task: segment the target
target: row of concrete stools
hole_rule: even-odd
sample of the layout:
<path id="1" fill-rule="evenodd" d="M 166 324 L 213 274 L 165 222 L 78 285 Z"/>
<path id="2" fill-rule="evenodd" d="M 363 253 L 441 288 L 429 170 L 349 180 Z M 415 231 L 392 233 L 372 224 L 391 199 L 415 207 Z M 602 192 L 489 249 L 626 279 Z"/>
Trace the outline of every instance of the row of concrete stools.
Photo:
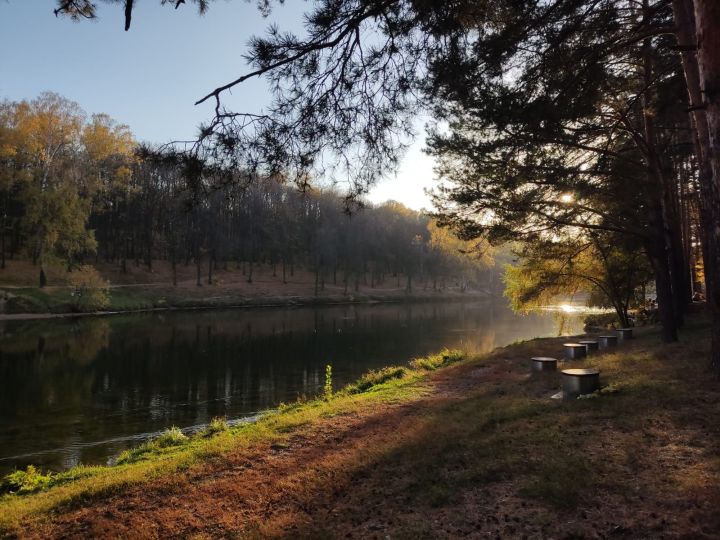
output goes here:
<path id="1" fill-rule="evenodd" d="M 580 395 L 593 393 L 600 388 L 600 370 L 593 368 L 583 369 L 564 369 L 561 373 L 562 398 L 573 399 Z M 619 342 L 625 341 L 633 338 L 632 328 L 615 329 L 615 335 L 603 335 L 594 340 L 582 340 L 575 343 L 564 343 L 564 349 L 565 359 L 569 361 L 583 358 L 595 351 L 611 348 L 617 346 Z M 550 357 L 532 357 L 531 362 L 531 369 L 535 372 L 541 372 L 556 371 L 558 360 Z"/>

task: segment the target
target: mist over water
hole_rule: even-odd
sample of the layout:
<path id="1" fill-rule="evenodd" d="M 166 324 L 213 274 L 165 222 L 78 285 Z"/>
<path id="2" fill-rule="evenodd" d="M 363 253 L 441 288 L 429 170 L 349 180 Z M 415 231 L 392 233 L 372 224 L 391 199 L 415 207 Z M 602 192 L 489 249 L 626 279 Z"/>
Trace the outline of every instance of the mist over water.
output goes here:
<path id="1" fill-rule="evenodd" d="M 520 339 L 581 332 L 580 315 L 545 311 L 523 316 L 512 313 L 502 301 L 489 301 L 306 308 L 176 312 L 70 320 L 6 321 L 0 327 L 0 474 L 31 463 L 59 471 L 77 464 L 105 463 L 125 448 L 135 446 L 154 433 L 174 425 L 184 428 L 206 424 L 212 417 L 245 418 L 301 396 L 313 397 L 323 390 L 326 364 L 331 364 L 335 390 L 371 369 L 399 363 L 448 347 L 484 352 Z"/>

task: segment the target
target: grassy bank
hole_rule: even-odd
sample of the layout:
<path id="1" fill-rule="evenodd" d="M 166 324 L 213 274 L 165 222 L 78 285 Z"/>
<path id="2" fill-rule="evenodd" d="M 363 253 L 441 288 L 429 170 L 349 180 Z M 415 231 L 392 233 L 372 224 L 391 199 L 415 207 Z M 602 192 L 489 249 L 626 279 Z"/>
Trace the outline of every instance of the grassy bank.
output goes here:
<path id="1" fill-rule="evenodd" d="M 275 411 L 271 411 L 255 422 L 230 427 L 223 421 L 214 421 L 205 430 L 188 437 L 175 428 L 170 429 L 156 439 L 121 454 L 115 466 L 77 466 L 66 472 L 54 474 L 43 473 L 32 467 L 6 476 L 0 484 L 0 532 L 18 532 L 22 523 L 58 508 L 71 508 L 97 497 L 117 492 L 128 486 L 151 481 L 156 478 L 173 474 L 236 449 L 256 445 L 282 447 L 294 431 L 324 418 L 368 410 L 382 403 L 397 403 L 420 398 L 428 391 L 424 382 L 430 372 L 463 359 L 464 355 L 458 351 L 445 351 L 438 354 L 413 361 L 407 366 L 390 367 L 368 373 L 356 382 L 335 393 L 329 392 L 321 398 L 282 405 Z"/>
<path id="2" fill-rule="evenodd" d="M 633 342 L 575 365 L 599 366 L 605 390 L 588 399 L 563 402 L 549 398 L 558 387 L 558 375 L 528 376 L 528 357 L 535 355 L 559 355 L 563 339 L 541 339 L 510 345 L 482 358 L 471 358 L 435 370 L 442 358 L 370 376 L 331 398 L 290 405 L 256 423 L 196 437 L 174 446 L 157 445 L 139 452 L 123 465 L 75 470 L 76 479 L 62 479 L 58 485 L 32 495 L 6 495 L 0 501 L 0 521 L 5 530 L 32 536 L 126 536 L 143 529 L 148 536 L 331 537 L 451 538 L 460 536 L 541 537 L 661 537 L 714 538 L 720 531 L 716 508 L 720 498 L 720 389 L 707 368 L 707 323 L 699 319 L 690 322 L 678 344 L 662 345 L 655 329 L 640 330 Z"/>
<path id="3" fill-rule="evenodd" d="M 62 288 L 39 289 L 35 288 L 3 289 L 0 285 L 0 292 L 7 297 L 0 315 L 9 320 L 14 316 L 43 315 L 57 316 L 62 315 L 123 313 L 175 309 L 215 309 L 245 307 L 283 307 L 349 304 L 465 300 L 487 298 L 484 293 L 435 292 L 421 291 L 410 293 L 402 291 L 381 291 L 346 294 L 329 292 L 317 295 L 263 294 L 242 293 L 231 289 L 221 289 L 209 290 L 205 288 L 197 290 L 150 286 L 119 287 L 110 289 L 108 293 L 108 304 L 100 308 L 78 306 L 73 302 L 72 289 Z"/>
<path id="4" fill-rule="evenodd" d="M 158 261 L 151 271 L 144 267 L 131 265 L 122 273 L 116 265 L 100 263 L 91 268 L 70 272 L 56 265 L 48 267 L 49 285 L 41 290 L 36 285 L 38 268 L 27 261 L 8 261 L 6 269 L 0 270 L 0 315 L 8 319 L 15 315 L 55 315 L 85 313 L 129 312 L 171 309 L 210 309 L 235 307 L 319 305 L 384 302 L 404 302 L 480 298 L 488 297 L 485 291 L 462 291 L 456 283 L 434 291 L 431 282 L 413 282 L 412 291 L 405 291 L 406 276 L 387 276 L 380 284 L 366 277 L 345 287 L 340 276 L 333 274 L 316 284 L 314 272 L 298 267 L 292 275 L 283 276 L 275 266 L 263 264 L 254 264 L 252 279 L 246 272 L 231 265 L 226 269 L 218 267 L 210 284 L 205 276 L 198 287 L 193 267 L 183 265 L 174 287 L 171 269 L 165 262 Z M 82 297 L 75 296 L 79 284 L 87 284 Z M 102 302 L 92 296 L 91 291 L 102 291 Z"/>

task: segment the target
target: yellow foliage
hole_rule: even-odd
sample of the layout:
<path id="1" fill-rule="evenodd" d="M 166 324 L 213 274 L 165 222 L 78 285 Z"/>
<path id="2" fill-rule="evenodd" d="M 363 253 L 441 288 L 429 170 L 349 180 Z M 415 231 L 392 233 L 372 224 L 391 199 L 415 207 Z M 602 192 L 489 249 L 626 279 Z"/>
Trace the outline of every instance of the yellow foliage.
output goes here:
<path id="1" fill-rule="evenodd" d="M 0 190 L 17 189 L 24 205 L 24 213 L 20 225 L 26 234 L 28 251 L 42 264 L 47 258 L 63 257 L 70 267 L 77 257 L 85 253 L 92 253 L 96 247 L 93 231 L 87 230 L 87 223 L 94 202 L 98 194 L 117 185 L 127 186 L 131 175 L 135 142 L 128 127 L 117 123 L 105 114 L 93 115 L 88 122 L 86 113 L 75 103 L 49 91 L 30 101 L 0 103 L 0 158 L 6 166 L 0 167 Z"/>
<path id="2" fill-rule="evenodd" d="M 75 309 L 85 311 L 106 309 L 109 305 L 108 284 L 100 275 L 96 269 L 88 265 L 83 265 L 70 274 L 69 283 L 73 287 L 71 304 Z"/>

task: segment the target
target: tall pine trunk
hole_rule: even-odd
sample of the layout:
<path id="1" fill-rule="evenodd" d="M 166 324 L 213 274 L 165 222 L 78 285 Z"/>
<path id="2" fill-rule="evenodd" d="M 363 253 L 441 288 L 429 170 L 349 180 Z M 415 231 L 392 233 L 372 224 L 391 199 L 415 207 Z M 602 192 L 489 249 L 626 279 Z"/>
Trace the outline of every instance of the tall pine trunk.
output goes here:
<path id="1" fill-rule="evenodd" d="M 642 99 L 644 136 L 646 145 L 647 174 L 650 181 L 650 185 L 656 187 L 656 194 L 651 194 L 652 201 L 649 205 L 649 217 L 652 239 L 648 250 L 652 259 L 655 275 L 658 305 L 663 332 L 663 340 L 667 342 L 677 341 L 678 322 L 682 320 L 682 312 L 685 308 L 673 288 L 674 272 L 679 266 L 675 261 L 676 251 L 673 244 L 673 237 L 668 217 L 667 196 L 666 192 L 669 188 L 663 176 L 663 169 L 657 149 L 657 137 L 654 119 L 654 97 L 651 93 L 653 74 L 651 40 L 647 38 L 643 43 L 642 53 L 643 71 L 643 89 Z"/>
<path id="2" fill-rule="evenodd" d="M 720 268 L 715 253 L 717 246 L 710 238 L 715 220 L 713 204 L 713 173 L 710 161 L 710 140 L 708 123 L 703 103 L 704 102 L 700 85 L 700 75 L 697 54 L 696 24 L 692 0 L 673 0 L 673 8 L 678 48 L 681 54 L 682 65 L 687 87 L 693 131 L 693 144 L 699 167 L 698 175 L 699 191 L 700 236 L 705 274 L 705 292 L 708 298 L 713 297 Z"/>
<path id="3" fill-rule="evenodd" d="M 713 272 L 713 286 L 708 299 L 712 315 L 712 343 L 711 362 L 716 371 L 720 374 L 720 289 L 717 285 L 720 266 L 720 3 L 716 0 L 694 0 L 695 27 L 698 47 L 697 54 L 701 93 L 704 98 L 703 106 L 708 128 L 708 150 L 706 159 L 709 161 L 712 177 L 707 190 L 712 211 L 710 230 L 706 231 L 708 248 L 712 259 L 709 271 Z"/>

